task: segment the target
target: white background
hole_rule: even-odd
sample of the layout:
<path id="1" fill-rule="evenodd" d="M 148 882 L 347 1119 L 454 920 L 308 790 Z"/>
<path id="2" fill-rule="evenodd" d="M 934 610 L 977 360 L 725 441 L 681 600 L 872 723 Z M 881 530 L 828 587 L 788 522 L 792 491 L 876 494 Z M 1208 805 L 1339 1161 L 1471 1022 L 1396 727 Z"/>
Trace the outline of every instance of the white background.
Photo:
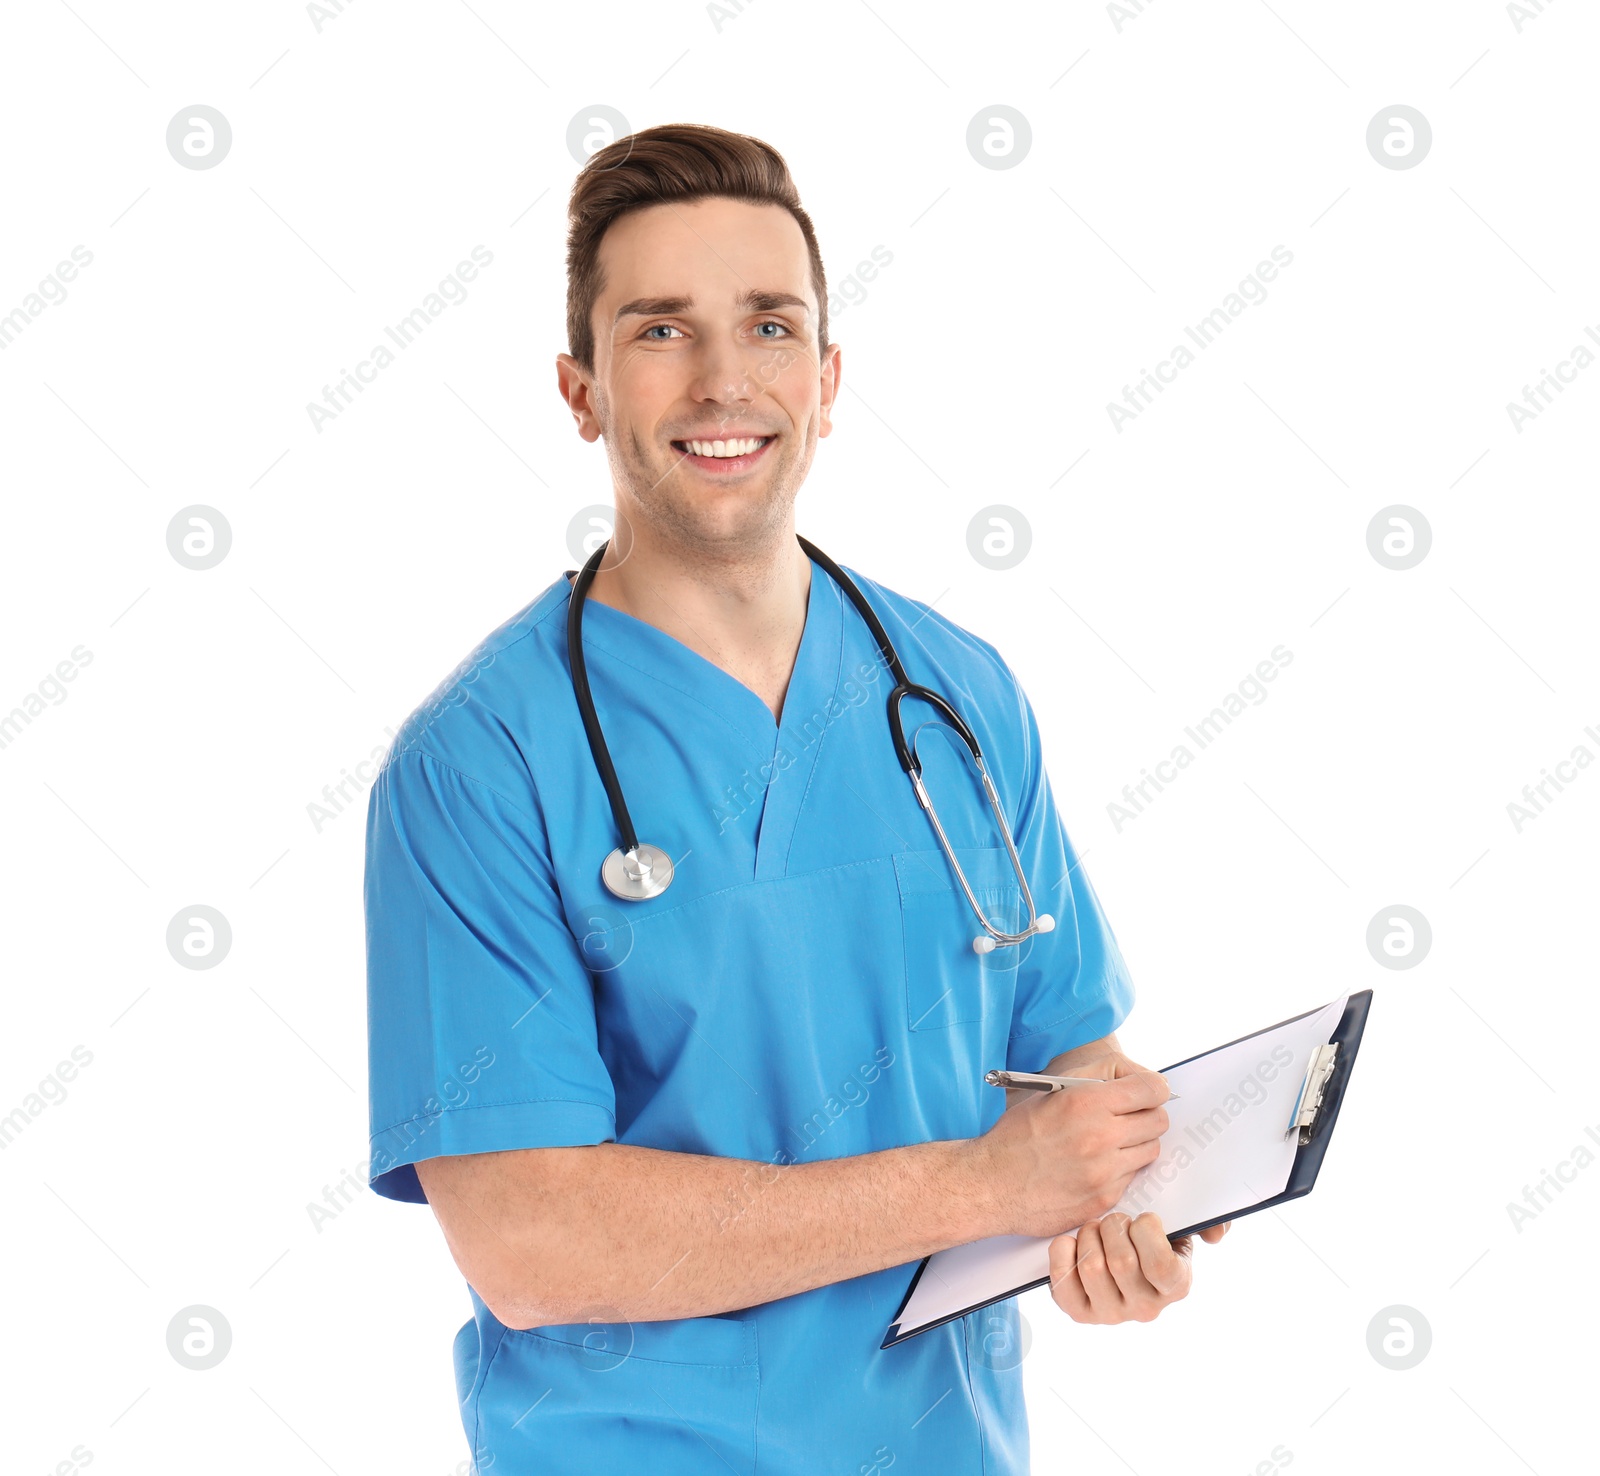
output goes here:
<path id="1" fill-rule="evenodd" d="M 1502 4 L 1151 4 L 1117 24 L 1100 5 L 755 2 L 719 24 L 696 2 L 534 8 L 493 0 L 353 4 L 318 27 L 301 6 L 23 2 L 6 8 L 1 316 L 81 244 L 94 261 L 0 353 L 6 490 L 0 712 L 11 710 L 81 644 L 93 659 L 0 753 L 9 1013 L 0 1041 L 0 1115 L 22 1105 L 74 1046 L 94 1059 L 5 1145 L 7 1471 L 51 1471 L 82 1445 L 101 1471 L 452 1472 L 464 1469 L 449 1342 L 470 1308 L 429 1211 L 361 1194 L 317 1232 L 306 1208 L 366 1154 L 361 796 L 318 832 L 306 807 L 357 765 L 481 637 L 570 565 L 568 520 L 611 496 L 601 451 L 579 441 L 557 396 L 569 120 L 600 102 L 640 125 L 696 120 L 759 134 L 787 155 L 836 282 L 881 245 L 893 261 L 833 323 L 847 387 L 800 504 L 800 529 L 838 557 L 999 644 L 1037 705 L 1055 790 L 1140 990 L 1124 1045 L 1157 1066 L 1361 987 L 1377 991 L 1361 1061 L 1317 1193 L 1196 1250 L 1195 1291 L 1153 1324 L 1081 1328 L 1029 1293 L 1027 1379 L 1038 1471 L 1244 1474 L 1285 1446 L 1296 1472 L 1569 1472 L 1589 1459 L 1597 1164 L 1518 1231 L 1505 1207 L 1596 1130 L 1595 766 L 1517 832 L 1506 805 L 1600 726 L 1593 643 L 1597 365 L 1518 432 L 1505 407 L 1600 325 L 1594 198 L 1596 17 L 1573 2 L 1516 25 Z M 480 243 L 495 256 L 470 292 L 320 433 L 305 410 Z M 1294 262 L 1137 420 L 1116 431 L 1105 409 L 1280 244 Z M 1131 823 L 1107 807 L 1280 643 L 1294 660 L 1248 712 Z M 181 969 L 164 944 L 169 919 L 196 903 L 224 913 L 234 942 L 217 969 Z M 194 1373 L 167 1354 L 167 1323 L 191 1303 L 223 1312 L 234 1344 L 217 1368 Z M 198 502 L 226 515 L 233 550 L 209 572 L 182 568 L 165 546 L 174 513 Z M 1417 168 L 1381 168 L 1365 146 L 1369 119 L 1397 102 L 1426 115 L 1434 143 Z M 165 149 L 168 120 L 195 103 L 220 110 L 234 141 L 216 168 L 181 169 Z M 983 169 L 965 147 L 968 121 L 997 102 L 1030 120 L 1032 151 L 1012 169 Z M 1033 529 L 1029 556 L 1000 573 L 968 555 L 968 523 L 990 503 L 1020 509 Z M 1368 922 L 1395 903 L 1422 911 L 1434 942 L 1413 969 L 1382 968 L 1366 947 Z M 1427 1358 L 1398 1373 L 1368 1352 L 1368 1323 L 1393 1304 L 1418 1311 L 1433 1331 Z M 1402 573 L 1368 553 L 1367 524 L 1392 503 L 1424 514 L 1432 550 Z"/>

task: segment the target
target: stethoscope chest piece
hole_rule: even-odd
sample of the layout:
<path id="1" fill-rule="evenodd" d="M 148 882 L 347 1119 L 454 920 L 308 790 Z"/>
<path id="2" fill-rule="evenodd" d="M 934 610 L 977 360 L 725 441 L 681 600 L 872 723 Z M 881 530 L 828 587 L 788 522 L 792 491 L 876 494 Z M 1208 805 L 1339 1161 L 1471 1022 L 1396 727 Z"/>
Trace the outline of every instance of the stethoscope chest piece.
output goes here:
<path id="1" fill-rule="evenodd" d="M 632 901 L 648 899 L 664 893 L 673 879 L 674 871 L 672 859 L 664 850 L 641 842 L 633 851 L 625 853 L 619 848 L 609 852 L 602 865 L 602 880 L 609 891 L 620 899 Z"/>

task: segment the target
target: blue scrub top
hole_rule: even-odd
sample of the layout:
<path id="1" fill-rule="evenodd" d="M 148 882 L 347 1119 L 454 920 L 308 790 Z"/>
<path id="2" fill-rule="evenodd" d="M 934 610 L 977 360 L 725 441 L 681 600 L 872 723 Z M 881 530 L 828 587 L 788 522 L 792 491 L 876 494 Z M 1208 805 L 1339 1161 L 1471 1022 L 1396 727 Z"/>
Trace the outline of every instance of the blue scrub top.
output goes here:
<path id="1" fill-rule="evenodd" d="M 988 1068 L 1039 1070 L 1056 1054 L 1114 1031 L 1132 1007 L 1133 989 L 1114 937 L 1055 810 L 1031 705 L 996 649 L 927 607 L 850 571 L 888 630 L 910 677 L 947 697 L 977 734 L 1040 911 L 1055 915 L 1055 931 L 981 957 L 970 946 L 979 929 L 894 752 L 884 708 L 892 683 L 868 629 L 828 573 L 813 563 L 807 618 L 780 724 L 752 689 L 656 627 L 592 599 L 582 625 L 593 696 L 639 836 L 676 858 L 676 880 L 660 898 L 622 903 L 603 889 L 599 865 L 618 839 L 572 693 L 564 636 L 571 584 L 561 576 L 460 664 L 399 730 L 368 799 L 366 869 L 372 1188 L 391 1199 L 424 1202 L 413 1164 L 435 1156 L 611 1142 L 754 1161 L 743 1200 L 707 1208 L 706 1248 L 779 1166 L 982 1134 L 1002 1113 L 1005 1093 L 982 1082 Z M 603 1469 L 811 1475 L 820 1471 L 1026 1473 L 1029 1453 L 1014 1299 L 879 1350 L 916 1262 L 719 1316 L 507 1330 L 478 1298 L 453 1347 L 463 1423 L 479 1469 L 497 1476 Z M 990 919 L 1014 930 L 1026 916 L 1003 843 L 963 747 L 926 702 L 903 704 L 938 814 Z"/>

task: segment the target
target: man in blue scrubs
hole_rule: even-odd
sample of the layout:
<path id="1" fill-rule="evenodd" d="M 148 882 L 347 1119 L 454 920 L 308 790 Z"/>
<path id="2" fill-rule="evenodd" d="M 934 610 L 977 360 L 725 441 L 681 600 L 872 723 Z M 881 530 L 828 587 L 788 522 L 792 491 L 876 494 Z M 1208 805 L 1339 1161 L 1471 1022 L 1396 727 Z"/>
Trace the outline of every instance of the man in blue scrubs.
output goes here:
<path id="1" fill-rule="evenodd" d="M 1146 1320 L 1189 1290 L 1189 1242 L 1168 1243 L 1156 1216 L 1106 1215 L 1165 1131 L 1165 1080 L 1124 1057 L 1113 1034 L 1134 1001 L 1128 970 L 1055 810 L 1032 708 L 999 651 L 929 608 L 851 570 L 915 680 L 952 701 L 982 746 L 1047 933 L 979 955 L 976 921 L 896 757 L 884 711 L 892 680 L 861 616 L 796 541 L 795 502 L 842 382 L 816 239 L 780 157 L 763 143 L 715 129 L 673 125 L 636 134 L 594 155 L 574 186 L 569 241 L 569 346 L 557 373 L 580 436 L 606 445 L 618 523 L 584 606 L 583 642 L 593 701 L 639 836 L 673 857 L 671 888 L 644 901 L 620 901 L 603 887 L 599 867 L 620 837 L 575 701 L 566 644 L 569 570 L 483 641 L 400 729 L 369 799 L 366 874 L 373 1189 L 393 1199 L 430 1203 L 471 1292 L 473 1315 L 454 1343 L 461 1412 L 478 1469 L 506 1476 L 563 1471 L 736 1472 L 1026 1472 L 1028 1447 L 1014 1299 L 879 1349 L 918 1259 L 991 1234 L 1051 1236 L 1052 1298 L 1078 1323 Z M 942 824 L 988 917 L 1009 931 L 1027 920 L 1018 884 L 969 759 L 935 708 L 909 699 L 903 712 Z M 982 1079 L 994 1067 L 1106 1077 L 1107 1085 L 1049 1094 L 998 1091 Z"/>

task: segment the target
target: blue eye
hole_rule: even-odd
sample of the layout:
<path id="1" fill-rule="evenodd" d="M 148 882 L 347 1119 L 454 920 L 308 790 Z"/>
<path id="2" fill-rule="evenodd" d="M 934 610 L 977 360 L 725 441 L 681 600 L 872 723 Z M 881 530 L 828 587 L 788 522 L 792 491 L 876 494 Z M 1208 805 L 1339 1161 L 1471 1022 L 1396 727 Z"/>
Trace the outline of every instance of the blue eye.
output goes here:
<path id="1" fill-rule="evenodd" d="M 791 331 L 786 325 L 772 320 L 768 320 L 757 325 L 757 329 L 766 328 L 776 328 L 780 329 L 782 333 L 787 334 Z"/>
<path id="2" fill-rule="evenodd" d="M 655 324 L 644 330 L 644 336 L 649 336 L 655 333 L 658 329 L 673 333 L 680 332 L 674 325 L 666 324 Z M 658 338 L 656 341 L 665 341 Z"/>

